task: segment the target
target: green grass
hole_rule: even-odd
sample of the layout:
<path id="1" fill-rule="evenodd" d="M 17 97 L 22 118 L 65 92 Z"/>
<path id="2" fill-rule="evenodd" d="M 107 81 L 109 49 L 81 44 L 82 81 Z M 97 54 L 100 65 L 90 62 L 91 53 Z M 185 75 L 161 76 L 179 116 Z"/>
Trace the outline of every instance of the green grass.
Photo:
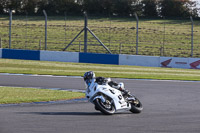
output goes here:
<path id="1" fill-rule="evenodd" d="M 122 78 L 145 79 L 150 79 L 171 80 L 189 80 L 200 81 L 200 70 L 185 69 L 165 68 L 149 67 L 129 66 L 109 65 L 97 64 L 75 63 L 52 62 L 42 61 L 19 60 L 7 59 L 0 59 L 0 73 L 18 73 L 29 74 L 60 75 L 77 76 L 81 76 L 87 71 L 94 71 L 96 74 L 96 76 L 100 76 L 116 78 Z M 45 101 L 49 101 L 64 100 L 84 97 L 84 93 L 79 93 L 64 91 L 60 91 L 40 89 L 29 88 L 7 87 L 0 87 L 0 104 L 23 103 L 27 103 Z"/>
<path id="2" fill-rule="evenodd" d="M 0 87 L 0 104 L 8 104 L 25 103 L 39 102 L 44 101 L 51 101 L 66 100 L 78 98 L 83 98 L 85 94 L 77 92 L 63 91 L 52 90 L 42 89 L 28 88 L 10 87 Z"/>
<path id="3" fill-rule="evenodd" d="M 42 61 L 34 61 L 20 60 L 4 59 L 0 59 L 0 73 L 18 73 L 31 74 L 58 75 L 79 76 L 83 76 L 83 74 L 87 71 L 94 71 L 98 77 L 99 76 L 100 76 L 116 78 L 125 78 L 142 79 L 146 79 L 175 80 L 191 80 L 200 81 L 200 70 L 186 69 L 165 68 L 153 67 L 149 67 L 129 66 L 109 65 L 97 64 L 75 63 L 52 62 Z"/>
<path id="4" fill-rule="evenodd" d="M 191 24 L 190 19 L 181 20 L 177 20 L 147 19 L 140 19 L 139 24 L 139 54 L 142 55 L 162 56 L 185 57 L 189 57 L 191 52 Z M 107 18 L 89 17 L 88 26 L 98 37 L 111 51 L 112 53 L 116 54 L 120 54 L 120 44 L 122 44 L 121 54 L 136 54 L 136 22 L 134 18 Z M 28 16 L 27 21 L 25 16 L 17 16 L 13 15 L 12 36 L 12 44 L 11 48 L 18 49 L 33 49 L 31 50 L 39 49 L 39 40 L 41 40 L 41 49 L 44 49 L 44 28 L 44 17 Z M 83 28 L 84 22 L 83 17 L 71 17 L 67 16 L 67 22 L 64 21 L 65 17 L 63 16 L 53 16 L 48 18 L 48 28 L 47 49 L 59 51 L 63 49 Z M 0 37 L 2 38 L 3 48 L 8 48 L 8 39 L 9 41 L 8 32 L 8 16 L 0 16 Z M 194 20 L 194 57 L 200 57 L 200 39 L 199 20 Z M 88 52 L 106 53 L 104 48 L 100 46 L 93 46 L 93 44 L 99 44 L 88 32 Z M 83 52 L 83 34 L 66 50 L 71 51 L 79 51 Z M 164 48 L 164 52 L 162 52 L 162 48 Z M 82 44 L 80 49 L 79 44 Z"/>

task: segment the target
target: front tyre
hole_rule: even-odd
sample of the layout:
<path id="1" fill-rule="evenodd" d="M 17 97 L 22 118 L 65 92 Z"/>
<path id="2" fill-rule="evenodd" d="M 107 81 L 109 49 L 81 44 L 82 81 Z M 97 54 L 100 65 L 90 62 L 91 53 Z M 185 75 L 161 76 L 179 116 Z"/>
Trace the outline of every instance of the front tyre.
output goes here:
<path id="1" fill-rule="evenodd" d="M 107 99 L 105 103 L 104 104 L 101 100 L 101 99 L 98 98 L 94 100 L 95 108 L 96 108 L 102 112 L 103 114 L 107 115 L 111 115 L 115 113 L 115 109 L 113 104 L 108 100 Z"/>
<path id="2" fill-rule="evenodd" d="M 138 100 L 140 99 L 138 99 L 135 97 L 134 96 L 135 100 L 130 100 L 129 102 L 131 105 L 131 109 L 129 110 L 133 113 L 141 113 L 141 112 L 143 109 L 142 103 Z"/>

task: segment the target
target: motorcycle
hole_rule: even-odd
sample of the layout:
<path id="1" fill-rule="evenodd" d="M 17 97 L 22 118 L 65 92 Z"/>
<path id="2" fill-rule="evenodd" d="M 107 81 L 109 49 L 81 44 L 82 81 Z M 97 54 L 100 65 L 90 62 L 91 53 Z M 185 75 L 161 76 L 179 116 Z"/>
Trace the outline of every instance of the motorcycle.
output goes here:
<path id="1" fill-rule="evenodd" d="M 133 113 L 141 113 L 141 112 L 143 109 L 142 103 L 140 102 L 138 98 L 137 98 L 133 95 L 127 95 L 129 96 L 123 95 L 121 91 L 112 87 L 108 85 L 108 83 L 111 79 L 109 77 L 108 79 L 100 83 L 95 81 L 95 79 L 93 79 L 90 85 L 91 86 L 87 86 L 86 94 L 86 98 L 92 103 L 95 105 L 95 109 L 101 112 L 106 115 L 111 115 L 117 112 L 120 112 L 129 111 Z M 121 83 L 119 83 L 123 85 L 125 84 Z"/>

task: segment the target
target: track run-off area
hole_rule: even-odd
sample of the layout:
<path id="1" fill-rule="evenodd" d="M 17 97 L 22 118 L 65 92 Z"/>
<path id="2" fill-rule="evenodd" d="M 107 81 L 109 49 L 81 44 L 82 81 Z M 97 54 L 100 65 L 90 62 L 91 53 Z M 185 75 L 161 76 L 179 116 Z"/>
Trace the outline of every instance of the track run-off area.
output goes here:
<path id="1" fill-rule="evenodd" d="M 117 133 L 159 133 L 163 132 L 168 133 L 200 133 L 200 105 L 199 107 L 200 100 L 200 82 L 184 81 L 160 80 L 148 80 L 126 79 L 112 79 L 118 82 L 125 82 L 125 87 L 138 97 L 143 104 L 144 110 L 139 114 L 133 114 L 129 112 L 116 114 L 111 116 L 106 116 L 95 110 L 93 105 L 85 100 L 81 101 L 76 101 L 68 103 L 40 104 L 23 104 L 15 106 L 0 106 L 0 133 L 74 133 L 104 133 L 108 132 Z M 0 74 L 0 86 L 30 87 L 41 88 L 53 88 L 71 90 L 71 89 L 84 91 L 85 87 L 82 77 L 53 76 L 41 75 Z"/>

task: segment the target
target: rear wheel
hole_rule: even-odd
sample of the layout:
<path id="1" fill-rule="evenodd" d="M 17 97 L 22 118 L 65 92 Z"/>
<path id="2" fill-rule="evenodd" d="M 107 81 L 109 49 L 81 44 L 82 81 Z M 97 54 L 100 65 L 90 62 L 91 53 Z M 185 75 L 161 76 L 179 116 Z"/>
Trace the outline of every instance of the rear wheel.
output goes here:
<path id="1" fill-rule="evenodd" d="M 98 98 L 94 100 L 95 108 L 99 110 L 104 114 L 107 115 L 111 115 L 115 113 L 115 109 L 113 104 L 112 104 L 110 100 L 106 100 L 106 102 L 102 102 L 101 99 Z"/>
<path id="2" fill-rule="evenodd" d="M 143 109 L 142 103 L 138 100 L 140 99 L 138 99 L 135 97 L 134 96 L 135 100 L 130 100 L 129 102 L 131 105 L 131 109 L 129 110 L 133 113 L 141 113 L 141 112 Z"/>

